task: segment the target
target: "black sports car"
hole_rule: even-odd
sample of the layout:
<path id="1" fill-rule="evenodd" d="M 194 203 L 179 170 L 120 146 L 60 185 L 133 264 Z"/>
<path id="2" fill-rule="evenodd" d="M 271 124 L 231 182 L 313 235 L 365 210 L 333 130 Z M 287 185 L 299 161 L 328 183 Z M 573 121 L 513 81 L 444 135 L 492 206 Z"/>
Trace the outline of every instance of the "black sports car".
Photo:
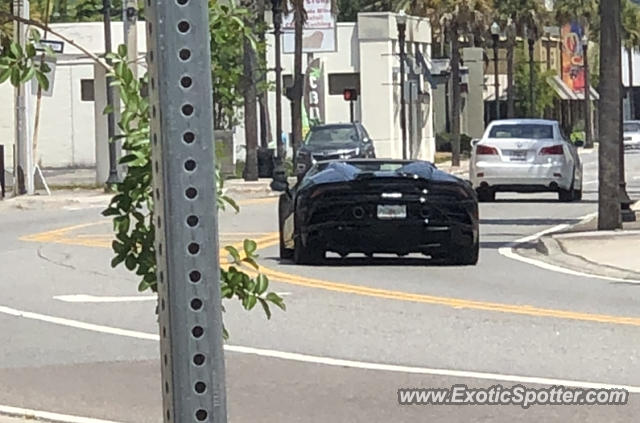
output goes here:
<path id="1" fill-rule="evenodd" d="M 279 202 L 280 257 L 284 259 L 293 258 L 297 264 L 317 264 L 322 262 L 327 251 L 335 252 L 344 257 L 351 253 L 363 253 L 369 256 L 378 253 L 393 253 L 402 256 L 412 253 L 421 253 L 442 262 L 463 265 L 475 265 L 479 255 L 478 210 L 477 195 L 468 182 L 437 169 L 433 164 L 421 161 L 382 160 L 372 159 L 353 159 L 316 163 L 293 188 L 289 188 L 285 178 L 277 178 L 272 185 L 273 190 L 284 191 Z"/>

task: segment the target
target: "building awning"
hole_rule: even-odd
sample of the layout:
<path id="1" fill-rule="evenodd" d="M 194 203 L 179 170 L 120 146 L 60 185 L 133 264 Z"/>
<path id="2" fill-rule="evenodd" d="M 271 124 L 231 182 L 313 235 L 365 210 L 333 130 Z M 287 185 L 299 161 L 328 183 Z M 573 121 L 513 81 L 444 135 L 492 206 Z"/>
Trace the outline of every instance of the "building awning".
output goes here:
<path id="1" fill-rule="evenodd" d="M 484 101 L 495 101 L 495 74 L 484 74 L 483 93 L 483 97 Z M 498 75 L 499 88 L 499 100 L 506 100 L 507 96 L 508 80 L 507 75 L 503 74 Z"/>
<path id="2" fill-rule="evenodd" d="M 547 82 L 554 90 L 558 96 L 561 100 L 572 101 L 584 100 L 584 93 L 576 92 L 571 89 L 557 74 L 555 76 L 547 78 Z M 590 87 L 591 99 L 595 101 L 599 100 L 599 93 L 591 85 Z"/>

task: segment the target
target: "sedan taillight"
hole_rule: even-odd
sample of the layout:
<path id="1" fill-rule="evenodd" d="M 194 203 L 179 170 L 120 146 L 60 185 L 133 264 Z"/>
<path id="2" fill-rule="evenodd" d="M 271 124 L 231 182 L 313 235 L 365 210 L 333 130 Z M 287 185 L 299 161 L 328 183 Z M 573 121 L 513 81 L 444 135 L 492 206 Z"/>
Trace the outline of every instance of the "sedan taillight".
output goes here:
<path id="1" fill-rule="evenodd" d="M 564 153 L 563 146 L 561 145 L 555 145 L 553 146 L 545 147 L 540 150 L 540 155 L 563 155 Z"/>
<path id="2" fill-rule="evenodd" d="M 477 147 L 476 154 L 479 155 L 498 155 L 498 150 L 495 148 L 490 146 L 482 145 L 478 145 Z"/>

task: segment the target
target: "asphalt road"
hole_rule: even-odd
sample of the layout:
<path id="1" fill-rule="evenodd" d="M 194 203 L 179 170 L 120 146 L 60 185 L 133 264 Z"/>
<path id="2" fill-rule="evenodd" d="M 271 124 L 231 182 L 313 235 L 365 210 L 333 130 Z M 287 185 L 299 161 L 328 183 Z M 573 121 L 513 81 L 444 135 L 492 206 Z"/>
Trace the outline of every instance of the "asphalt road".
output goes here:
<path id="1" fill-rule="evenodd" d="M 521 384 L 538 388 L 555 384 L 628 386 L 640 393 L 640 302 L 638 285 L 583 278 L 547 270 L 503 256 L 500 251 L 516 241 L 561 224 L 571 224 L 596 211 L 596 156 L 585 155 L 585 200 L 579 203 L 562 204 L 552 195 L 499 195 L 497 203 L 481 205 L 482 252 L 478 267 L 433 266 L 421 259 L 331 260 L 326 266 L 304 267 L 278 262 L 276 245 L 269 241 L 277 228 L 275 203 L 271 200 L 247 202 L 239 215 L 223 213 L 220 224 L 223 241 L 233 243 L 247 236 L 264 240 L 260 263 L 271 278 L 273 289 L 283 294 L 288 308 L 267 321 L 259 311 L 247 313 L 228 303 L 225 322 L 232 335 L 226 357 L 230 422 L 360 422 L 485 421 L 632 422 L 640 412 L 640 395 L 633 394 L 626 406 L 536 406 L 526 409 L 516 406 L 398 406 L 398 390 L 403 387 L 435 388 L 464 383 L 474 387 Z M 158 345 L 151 335 L 158 333 L 153 299 L 136 294 L 137 279 L 122 269 L 110 270 L 109 223 L 100 217 L 98 208 L 3 210 L 0 218 L 0 412 L 8 406 L 131 423 L 161 422 Z M 636 198 L 640 196 L 640 155 L 627 155 L 629 191 Z M 65 231 L 58 229 L 90 224 Z"/>

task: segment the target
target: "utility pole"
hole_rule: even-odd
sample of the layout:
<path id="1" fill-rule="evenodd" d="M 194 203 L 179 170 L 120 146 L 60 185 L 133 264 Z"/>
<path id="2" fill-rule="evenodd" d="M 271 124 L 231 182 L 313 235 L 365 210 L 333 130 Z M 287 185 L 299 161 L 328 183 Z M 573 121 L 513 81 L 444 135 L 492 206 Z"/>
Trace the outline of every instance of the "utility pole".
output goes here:
<path id="1" fill-rule="evenodd" d="M 148 3 L 148 38 L 153 176 L 155 239 L 158 282 L 158 305 L 163 405 L 163 418 L 166 423 L 206 422 L 227 423 L 222 324 L 218 230 L 216 198 L 212 84 L 210 76 L 211 61 L 208 5 L 206 1 L 152 1 Z"/>
<path id="2" fill-rule="evenodd" d="M 112 77 L 106 77 L 106 93 L 107 107 L 113 111 L 107 114 L 107 131 L 109 159 L 109 174 L 106 183 L 107 186 L 118 183 L 119 179 L 117 165 L 117 158 L 116 145 L 113 139 L 115 135 L 114 90 L 112 86 Z M 112 52 L 111 29 L 111 0 L 103 0 L 103 17 L 104 31 L 105 53 L 105 61 L 110 67 L 112 62 L 107 56 Z"/>
<path id="3" fill-rule="evenodd" d="M 137 64 L 138 54 L 138 41 L 137 32 L 138 10 L 137 0 L 126 0 L 123 4 L 122 17 L 123 21 L 124 37 L 125 43 L 127 47 L 127 55 L 130 66 L 135 78 L 138 78 L 138 68 Z"/>
<path id="4" fill-rule="evenodd" d="M 34 166 L 31 121 L 32 102 L 31 95 L 31 81 L 28 81 L 15 89 L 15 145 L 16 157 L 14 165 L 14 191 L 16 195 L 22 195 L 24 194 L 33 195 L 35 191 L 34 176 Z M 30 19 L 30 7 L 29 0 L 14 0 L 13 5 L 13 9 L 17 15 L 24 19 Z M 27 28 L 23 23 L 14 21 L 14 39 L 24 48 L 28 38 Z"/>

